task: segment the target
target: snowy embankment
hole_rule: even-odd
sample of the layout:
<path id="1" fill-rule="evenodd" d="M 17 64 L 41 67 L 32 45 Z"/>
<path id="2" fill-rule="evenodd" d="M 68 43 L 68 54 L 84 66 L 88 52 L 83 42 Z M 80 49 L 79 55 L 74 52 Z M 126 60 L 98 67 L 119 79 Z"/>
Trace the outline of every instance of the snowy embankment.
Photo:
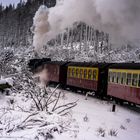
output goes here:
<path id="1" fill-rule="evenodd" d="M 66 91 L 62 91 L 63 95 L 62 99 L 59 102 L 59 104 L 64 104 L 78 100 L 77 106 L 71 110 L 67 116 L 62 116 L 55 114 L 50 115 L 43 112 L 38 112 L 29 119 L 30 112 L 33 110 L 33 104 L 27 98 L 22 95 L 13 95 L 8 97 L 6 96 L 0 98 L 0 138 L 3 140 L 7 140 L 8 138 L 13 139 L 28 139 L 32 140 L 36 139 L 40 140 L 44 140 L 41 134 L 44 135 L 43 130 L 46 134 L 47 130 L 53 131 L 53 138 L 57 140 L 75 140 L 73 139 L 80 140 L 93 140 L 105 139 L 103 140 L 112 139 L 123 140 L 125 139 L 130 140 L 134 139 L 139 140 L 140 134 L 140 114 L 125 108 L 118 106 L 116 112 L 112 114 L 111 110 L 112 104 L 105 101 L 102 101 L 98 99 L 90 97 L 86 100 L 84 95 L 73 93 Z M 9 107 L 9 110 L 5 109 Z M 14 103 L 11 104 L 12 100 Z M 59 89 L 57 92 L 59 93 Z M 39 121 L 35 123 L 35 121 Z M 48 123 L 46 126 L 46 122 Z M 26 125 L 26 130 L 25 128 Z"/>
<path id="2" fill-rule="evenodd" d="M 140 114 L 137 113 L 119 106 L 117 106 L 117 109 L 115 113 L 111 112 L 111 110 L 112 104 L 108 103 L 105 101 L 101 101 L 97 99 L 93 98 L 88 98 L 88 100 L 85 100 L 85 96 L 80 95 L 72 93 L 72 94 L 68 92 L 67 95 L 69 99 L 79 99 L 78 105 L 74 109 L 73 114 L 73 118 L 75 118 L 77 122 L 77 127 L 79 127 L 79 132 L 77 136 L 77 140 L 90 140 L 95 139 L 93 140 L 106 139 L 115 139 L 122 140 L 126 139 L 129 140 L 136 139 L 134 140 L 139 140 L 140 136 Z M 115 135 L 115 131 L 117 136 L 111 136 L 112 130 Z M 87 121 L 84 120 L 86 119 Z"/>
<path id="3" fill-rule="evenodd" d="M 13 79 L 11 78 L 2 78 L 1 76 L 0 80 L 0 84 L 6 84 L 6 83 L 10 85 L 11 86 L 13 86 Z"/>

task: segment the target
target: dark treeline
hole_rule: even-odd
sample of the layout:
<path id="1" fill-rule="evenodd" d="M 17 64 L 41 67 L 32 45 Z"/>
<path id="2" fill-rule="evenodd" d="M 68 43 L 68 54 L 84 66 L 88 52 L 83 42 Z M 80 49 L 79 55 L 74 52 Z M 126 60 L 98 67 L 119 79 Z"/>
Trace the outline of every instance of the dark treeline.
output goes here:
<path id="1" fill-rule="evenodd" d="M 29 45 L 31 37 L 30 27 L 31 27 L 33 22 L 33 18 L 36 12 L 40 5 L 44 4 L 47 5 L 48 8 L 55 6 L 56 2 L 56 0 L 27 0 L 27 2 L 26 3 L 21 0 L 17 5 L 15 8 L 15 6 L 10 4 L 9 6 L 3 7 L 1 3 L 0 6 L 0 46 L 4 47 L 11 46 L 16 46 L 14 47 Z"/>

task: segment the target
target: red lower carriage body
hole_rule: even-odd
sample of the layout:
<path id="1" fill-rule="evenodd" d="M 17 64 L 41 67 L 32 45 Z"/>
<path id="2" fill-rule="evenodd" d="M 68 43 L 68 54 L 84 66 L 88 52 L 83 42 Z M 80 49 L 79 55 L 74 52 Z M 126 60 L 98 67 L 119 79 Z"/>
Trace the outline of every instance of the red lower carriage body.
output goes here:
<path id="1" fill-rule="evenodd" d="M 48 64 L 49 80 L 52 82 L 59 82 L 59 67 L 61 66 L 57 65 L 53 65 L 55 64 L 51 65 L 53 64 Z M 57 72 L 54 71 L 57 69 Z"/>
<path id="2" fill-rule="evenodd" d="M 130 102 L 137 104 L 139 104 L 140 106 L 140 88 L 131 87 L 123 85 L 116 84 L 112 83 L 108 83 L 108 90 L 107 94 L 113 97 L 117 97 L 116 98 L 124 100 Z"/>
<path id="3" fill-rule="evenodd" d="M 97 83 L 98 85 L 97 81 L 83 79 L 75 78 L 67 78 L 67 85 L 80 88 L 90 90 L 97 91 Z"/>

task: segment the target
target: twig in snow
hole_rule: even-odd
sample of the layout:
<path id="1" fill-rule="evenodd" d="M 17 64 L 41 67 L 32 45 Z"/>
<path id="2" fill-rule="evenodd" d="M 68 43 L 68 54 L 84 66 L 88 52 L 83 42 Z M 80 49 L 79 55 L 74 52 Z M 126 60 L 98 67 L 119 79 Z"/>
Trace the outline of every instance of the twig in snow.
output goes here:
<path id="1" fill-rule="evenodd" d="M 22 107 L 18 106 L 17 107 L 23 112 L 30 113 L 30 112 L 23 109 Z"/>
<path id="2" fill-rule="evenodd" d="M 35 113 L 30 114 L 24 121 L 23 120 L 21 124 L 16 127 L 18 127 L 22 126 L 24 122 L 25 123 L 30 117 L 37 115 L 39 113 L 37 112 Z"/>
<path id="3" fill-rule="evenodd" d="M 68 107 L 70 105 L 76 104 L 77 106 L 77 102 L 80 100 L 77 100 L 77 101 L 65 104 L 66 105 L 62 105 L 55 108 L 54 111 L 58 110 L 59 109 L 64 107 Z"/>
<path id="4" fill-rule="evenodd" d="M 46 103 L 47 105 L 49 101 L 59 86 L 59 83 L 48 98 L 48 101 L 47 99 Z"/>
<path id="5" fill-rule="evenodd" d="M 6 136 L 0 136 L 0 139 L 3 139 L 1 138 L 6 139 L 21 139 L 28 140 L 32 140 L 32 139 L 24 137 L 25 136 L 18 137 Z"/>
<path id="6" fill-rule="evenodd" d="M 61 92 L 59 92 L 58 97 L 56 101 L 52 110 L 52 113 L 55 109 L 55 108 L 57 105 L 60 98 Z"/>
<path id="7" fill-rule="evenodd" d="M 71 106 L 66 108 L 59 112 L 58 113 L 58 114 L 62 114 L 61 113 L 74 107 L 78 104 L 76 103 L 75 103 Z"/>

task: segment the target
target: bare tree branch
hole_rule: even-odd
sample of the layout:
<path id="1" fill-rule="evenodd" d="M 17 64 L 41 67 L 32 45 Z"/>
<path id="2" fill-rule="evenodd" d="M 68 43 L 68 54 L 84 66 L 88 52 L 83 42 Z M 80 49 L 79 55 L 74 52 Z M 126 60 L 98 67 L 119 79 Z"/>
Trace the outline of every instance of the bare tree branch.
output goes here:
<path id="1" fill-rule="evenodd" d="M 61 92 L 59 92 L 58 97 L 55 104 L 54 105 L 53 110 L 52 108 L 52 113 L 55 109 L 55 107 L 56 107 L 58 102 L 60 98 Z"/>
<path id="2" fill-rule="evenodd" d="M 59 106 L 53 110 L 55 111 L 61 108 L 66 107 L 70 105 L 77 104 L 77 103 L 79 100 L 76 101 L 71 103 L 68 103 L 64 105 Z"/>
<path id="3" fill-rule="evenodd" d="M 60 85 L 58 84 L 51 94 L 48 98 L 46 102 L 46 106 L 47 105 L 49 101 L 57 89 Z"/>
<path id="4" fill-rule="evenodd" d="M 73 104 L 73 105 L 66 108 L 59 112 L 58 113 L 58 114 L 62 114 L 61 113 L 74 107 L 78 104 L 77 103 Z"/>

